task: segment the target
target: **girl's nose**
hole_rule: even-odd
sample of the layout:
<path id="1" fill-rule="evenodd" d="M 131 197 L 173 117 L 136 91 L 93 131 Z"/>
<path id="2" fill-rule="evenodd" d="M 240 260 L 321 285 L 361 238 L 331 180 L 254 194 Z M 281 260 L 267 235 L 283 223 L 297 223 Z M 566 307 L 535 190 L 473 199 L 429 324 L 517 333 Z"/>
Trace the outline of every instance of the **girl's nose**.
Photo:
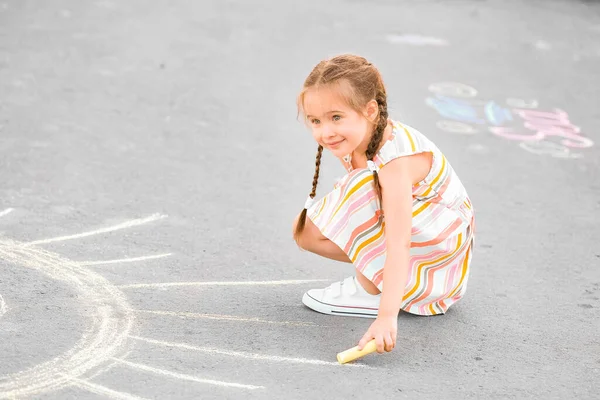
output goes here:
<path id="1" fill-rule="evenodd" d="M 322 133 L 323 137 L 332 137 L 336 135 L 332 126 L 328 124 L 324 124 L 324 125 L 322 128 Z"/>

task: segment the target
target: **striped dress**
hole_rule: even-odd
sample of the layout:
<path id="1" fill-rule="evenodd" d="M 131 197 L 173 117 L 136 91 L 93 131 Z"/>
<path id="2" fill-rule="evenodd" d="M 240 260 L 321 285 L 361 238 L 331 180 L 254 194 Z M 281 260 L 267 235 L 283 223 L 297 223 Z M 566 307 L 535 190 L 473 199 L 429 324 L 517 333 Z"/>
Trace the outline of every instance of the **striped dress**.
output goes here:
<path id="1" fill-rule="evenodd" d="M 467 285 L 474 238 L 474 214 L 467 192 L 453 169 L 441 151 L 419 131 L 393 120 L 393 134 L 373 159 L 378 168 L 384 168 L 385 164 L 396 158 L 424 152 L 431 152 L 433 157 L 432 167 L 426 178 L 413 186 L 412 231 L 408 279 L 401 309 L 412 314 L 423 315 L 442 314 L 464 295 Z M 383 271 L 386 255 L 386 247 L 395 245 L 386 241 L 384 230 L 385 218 L 380 208 L 373 184 L 373 173 L 367 168 L 353 169 L 349 166 L 349 172 L 336 183 L 333 190 L 310 207 L 307 215 L 326 237 L 343 249 L 358 270 L 383 291 Z"/>

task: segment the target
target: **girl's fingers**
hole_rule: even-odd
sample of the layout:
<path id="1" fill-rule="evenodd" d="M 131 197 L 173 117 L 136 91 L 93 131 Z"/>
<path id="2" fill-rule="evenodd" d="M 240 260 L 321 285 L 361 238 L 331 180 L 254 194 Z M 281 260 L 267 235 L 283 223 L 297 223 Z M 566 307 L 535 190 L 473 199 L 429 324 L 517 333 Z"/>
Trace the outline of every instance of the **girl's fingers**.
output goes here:
<path id="1" fill-rule="evenodd" d="M 377 334 L 375 338 L 376 342 L 376 346 L 378 354 L 379 353 L 383 353 L 385 349 L 384 350 L 385 345 L 383 335 L 379 334 Z"/>
<path id="2" fill-rule="evenodd" d="M 373 337 L 370 331 L 368 331 L 362 338 L 359 342 L 358 345 L 358 350 L 362 350 L 364 347 Z"/>
<path id="3" fill-rule="evenodd" d="M 392 334 L 391 333 L 387 333 L 385 337 L 385 349 L 387 352 L 391 352 L 393 349 L 395 345 L 395 344 L 392 338 Z"/>

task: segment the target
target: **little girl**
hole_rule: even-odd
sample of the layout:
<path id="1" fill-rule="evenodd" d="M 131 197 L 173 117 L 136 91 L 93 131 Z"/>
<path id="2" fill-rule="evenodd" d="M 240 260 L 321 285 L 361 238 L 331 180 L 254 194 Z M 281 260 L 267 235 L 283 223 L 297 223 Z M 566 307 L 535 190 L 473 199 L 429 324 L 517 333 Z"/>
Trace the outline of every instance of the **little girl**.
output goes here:
<path id="1" fill-rule="evenodd" d="M 386 92 L 381 75 L 375 67 L 364 58 L 353 55 L 341 55 L 319 63 L 310 73 L 298 98 L 298 108 L 310 128 L 318 146 L 312 189 L 302 212 L 294 221 L 294 238 L 301 248 L 331 259 L 352 263 L 356 269 L 356 275 L 323 289 L 313 289 L 304 294 L 303 303 L 313 310 L 327 314 L 376 318 L 358 344 L 360 350 L 371 338 L 376 340 L 378 353 L 395 348 L 397 332 L 397 317 L 400 310 L 419 315 L 441 315 L 465 294 L 474 238 L 474 221 L 472 205 L 465 189 L 449 162 L 435 144 L 414 128 L 388 118 Z M 329 149 L 341 162 L 348 172 L 326 196 L 314 202 L 323 147 Z"/>

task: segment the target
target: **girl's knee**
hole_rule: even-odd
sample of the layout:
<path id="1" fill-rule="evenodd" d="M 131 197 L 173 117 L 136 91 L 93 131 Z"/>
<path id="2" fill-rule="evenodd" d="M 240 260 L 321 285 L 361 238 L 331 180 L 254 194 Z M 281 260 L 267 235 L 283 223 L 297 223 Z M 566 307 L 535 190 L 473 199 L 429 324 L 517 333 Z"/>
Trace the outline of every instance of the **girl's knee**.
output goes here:
<path id="1" fill-rule="evenodd" d="M 295 234 L 297 226 L 299 222 L 300 214 L 295 219 L 293 225 L 292 230 L 294 238 L 298 246 L 304 250 L 310 251 L 314 242 L 324 237 L 321 233 L 319 229 L 314 224 L 310 218 L 306 217 L 304 228 L 300 234 L 296 236 Z"/>
<path id="2" fill-rule="evenodd" d="M 298 224 L 300 219 L 300 215 L 298 215 L 294 220 L 292 228 L 292 235 L 295 241 L 299 247 L 305 250 L 306 250 L 304 246 L 306 233 L 306 225 L 302 232 L 300 232 L 297 236 L 296 232 Z"/>

